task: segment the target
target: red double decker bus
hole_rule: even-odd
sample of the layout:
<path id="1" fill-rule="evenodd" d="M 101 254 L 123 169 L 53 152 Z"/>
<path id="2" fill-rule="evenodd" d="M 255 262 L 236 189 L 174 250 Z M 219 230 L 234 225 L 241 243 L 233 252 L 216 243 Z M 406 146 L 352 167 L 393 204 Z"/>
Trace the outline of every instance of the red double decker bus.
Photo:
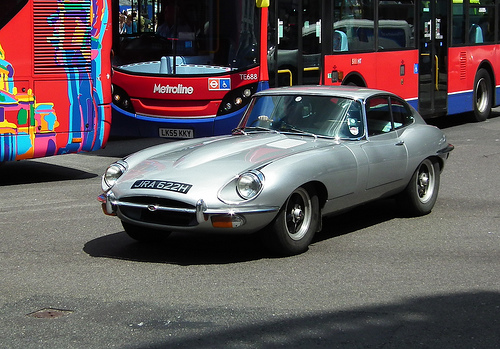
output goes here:
<path id="1" fill-rule="evenodd" d="M 112 37 L 110 15 L 111 7 L 107 0 L 10 0 L 2 2 L 0 14 L 0 162 L 95 150 L 104 147 L 108 138 L 111 122 L 111 51 Z"/>
<path id="2" fill-rule="evenodd" d="M 334 0 L 114 0 L 116 17 L 114 45 L 115 56 L 113 80 L 113 135 L 187 138 L 228 133 L 237 123 L 250 95 L 264 88 L 300 84 L 353 85 L 388 90 L 404 97 L 426 118 L 474 111 L 476 120 L 486 120 L 493 106 L 500 105 L 499 0 L 464 0 L 430 1 Z M 166 21 L 172 30 L 167 35 L 162 29 Z"/>
<path id="3" fill-rule="evenodd" d="M 499 0 L 475 0 L 421 1 L 407 0 L 389 1 L 367 0 L 320 0 L 298 1 L 276 0 L 271 2 L 270 12 L 271 46 L 276 48 L 272 53 L 270 67 L 276 66 L 270 73 L 276 77 L 273 85 L 319 83 L 330 85 L 355 85 L 388 90 L 404 97 L 426 118 L 472 111 L 478 121 L 485 120 L 490 114 L 492 107 L 500 104 L 500 85 Z"/>

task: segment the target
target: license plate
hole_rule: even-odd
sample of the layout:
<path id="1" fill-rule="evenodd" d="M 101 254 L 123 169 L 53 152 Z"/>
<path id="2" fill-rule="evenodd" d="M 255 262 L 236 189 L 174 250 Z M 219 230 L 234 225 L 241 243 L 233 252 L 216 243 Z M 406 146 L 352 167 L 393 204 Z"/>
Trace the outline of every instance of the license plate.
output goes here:
<path id="1" fill-rule="evenodd" d="M 131 189 L 152 189 L 161 190 L 172 191 L 184 194 L 187 194 L 190 189 L 191 189 L 192 185 L 183 183 L 167 181 L 159 180 L 138 180 L 132 185 Z"/>
<path id="2" fill-rule="evenodd" d="M 187 139 L 194 138 L 194 131 L 191 129 L 183 129 L 163 128 L 159 128 L 159 135 L 160 137 L 169 138 L 174 138 Z"/>

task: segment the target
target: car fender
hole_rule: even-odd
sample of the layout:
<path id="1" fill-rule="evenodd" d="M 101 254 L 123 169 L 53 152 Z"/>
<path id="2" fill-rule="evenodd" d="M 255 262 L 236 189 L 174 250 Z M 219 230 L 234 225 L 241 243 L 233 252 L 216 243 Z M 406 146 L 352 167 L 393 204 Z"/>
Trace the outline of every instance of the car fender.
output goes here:
<path id="1" fill-rule="evenodd" d="M 336 144 L 330 146 L 296 154 L 278 160 L 268 164 L 261 169 L 265 179 L 264 189 L 259 196 L 259 201 L 278 203 L 282 205 L 290 194 L 297 188 L 303 186 L 308 183 L 317 182 L 321 183 L 326 189 L 326 193 L 323 194 L 327 201 L 342 197 L 345 198 L 355 193 L 359 186 L 358 173 L 358 162 L 353 152 L 347 147 L 341 144 Z"/>

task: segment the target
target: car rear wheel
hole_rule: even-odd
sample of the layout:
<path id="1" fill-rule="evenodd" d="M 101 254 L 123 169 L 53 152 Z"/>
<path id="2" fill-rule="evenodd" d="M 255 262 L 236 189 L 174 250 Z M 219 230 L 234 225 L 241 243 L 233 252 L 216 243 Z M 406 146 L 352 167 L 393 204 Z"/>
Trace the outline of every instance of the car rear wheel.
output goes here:
<path id="1" fill-rule="evenodd" d="M 425 159 L 418 167 L 414 173 L 407 187 L 402 195 L 403 200 L 407 207 L 410 214 L 418 216 L 430 213 L 437 199 L 440 182 L 440 169 L 438 164 L 430 159 Z"/>
<path id="2" fill-rule="evenodd" d="M 166 239 L 170 235 L 169 231 L 158 230 L 154 229 L 146 228 L 132 224 L 122 221 L 122 225 L 124 229 L 128 236 L 137 241 L 142 242 L 160 242 Z"/>
<path id="3" fill-rule="evenodd" d="M 283 255 L 295 255 L 306 251 L 318 227 L 320 220 L 319 200 L 313 188 L 299 187 L 293 191 L 270 226 L 261 233 L 265 244 L 271 251 Z"/>

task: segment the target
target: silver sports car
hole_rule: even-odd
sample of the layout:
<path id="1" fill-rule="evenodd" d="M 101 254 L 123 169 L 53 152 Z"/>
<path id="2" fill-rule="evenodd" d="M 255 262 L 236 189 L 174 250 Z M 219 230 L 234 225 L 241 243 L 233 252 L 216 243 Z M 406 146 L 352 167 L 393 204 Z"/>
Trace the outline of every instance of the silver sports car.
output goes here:
<path id="1" fill-rule="evenodd" d="M 104 193 L 98 197 L 106 214 L 118 216 L 129 236 L 140 241 L 155 241 L 167 237 L 171 231 L 182 232 L 196 231 L 238 233 L 259 233 L 265 245 L 273 251 L 283 255 L 297 254 L 306 251 L 314 234 L 322 228 L 322 217 L 381 197 L 396 196 L 412 215 L 422 215 L 431 212 L 437 198 L 441 172 L 453 146 L 448 143 L 442 131 L 425 123 L 419 114 L 402 99 L 388 92 L 363 88 L 309 86 L 271 89 L 255 94 L 240 123 L 231 135 L 171 142 L 142 150 L 110 165 L 101 179 Z"/>

